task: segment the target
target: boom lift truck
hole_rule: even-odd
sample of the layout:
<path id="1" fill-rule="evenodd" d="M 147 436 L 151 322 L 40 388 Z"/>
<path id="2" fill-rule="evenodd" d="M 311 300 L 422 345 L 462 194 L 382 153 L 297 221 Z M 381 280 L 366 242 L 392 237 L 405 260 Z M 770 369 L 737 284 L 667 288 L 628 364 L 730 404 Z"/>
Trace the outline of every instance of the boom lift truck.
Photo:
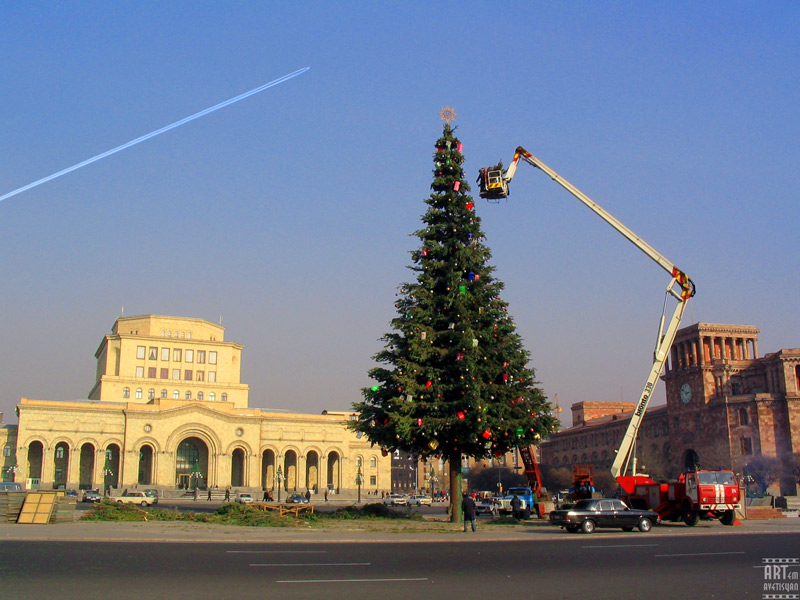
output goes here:
<path id="1" fill-rule="evenodd" d="M 521 160 L 543 171 L 664 269 L 670 276 L 666 292 L 651 369 L 611 467 L 611 472 L 626 493 L 631 504 L 653 509 L 664 519 L 678 520 L 682 518 L 687 525 L 694 526 L 700 518 L 719 518 L 723 524 L 732 525 L 735 520 L 735 510 L 740 508 L 738 480 L 731 471 L 690 471 L 681 475 L 677 482 L 660 484 L 636 472 L 635 440 L 657 380 L 666 362 L 669 351 L 674 341 L 689 299 L 695 295 L 695 285 L 686 274 L 613 216 L 540 160 L 521 147 L 517 147 L 514 157 L 504 174 L 502 167 L 481 168 L 478 179 L 481 197 L 490 201 L 498 201 L 509 196 L 509 185 Z M 666 323 L 667 300 L 671 297 L 678 302 L 671 317 Z"/>

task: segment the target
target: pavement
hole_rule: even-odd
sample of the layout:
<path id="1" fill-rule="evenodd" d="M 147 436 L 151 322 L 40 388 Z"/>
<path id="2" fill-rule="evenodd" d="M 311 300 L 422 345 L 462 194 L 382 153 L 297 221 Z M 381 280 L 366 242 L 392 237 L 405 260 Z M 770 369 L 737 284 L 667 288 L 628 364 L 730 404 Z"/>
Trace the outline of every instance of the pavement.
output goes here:
<path id="1" fill-rule="evenodd" d="M 439 521 L 413 522 L 408 524 L 391 521 L 378 525 L 372 522 L 350 522 L 326 529 L 306 527 L 284 528 L 235 526 L 180 522 L 101 522 L 80 520 L 46 525 L 0 523 L 0 541 L 116 542 L 255 543 L 329 543 L 495 541 L 516 541 L 550 539 L 575 539 L 574 535 L 552 526 L 545 520 L 534 520 L 514 525 L 490 525 L 479 519 L 477 532 L 463 532 L 463 525 Z M 681 535 L 769 533 L 781 534 L 800 533 L 800 520 L 797 513 L 791 513 L 786 519 L 746 520 L 740 525 L 726 527 L 715 521 L 701 523 L 691 528 L 680 523 L 660 525 L 647 534 L 633 533 L 602 529 L 593 534 L 592 538 L 640 535 Z"/>

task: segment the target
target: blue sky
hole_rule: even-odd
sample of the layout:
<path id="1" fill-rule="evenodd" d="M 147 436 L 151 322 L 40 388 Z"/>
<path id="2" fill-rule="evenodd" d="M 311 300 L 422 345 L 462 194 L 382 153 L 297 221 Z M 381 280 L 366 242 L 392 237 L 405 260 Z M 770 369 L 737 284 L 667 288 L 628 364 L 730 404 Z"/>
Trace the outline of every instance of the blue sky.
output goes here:
<path id="1" fill-rule="evenodd" d="M 0 196 L 305 66 L 308 73 L 0 203 L 0 382 L 0 410 L 11 423 L 18 398 L 84 399 L 94 383 L 94 351 L 124 307 L 125 315 L 155 313 L 208 319 L 226 326 L 226 338 L 245 345 L 242 378 L 251 386 L 251 406 L 310 412 L 347 409 L 356 400 L 392 316 L 397 285 L 413 276 L 406 268 L 431 182 L 433 144 L 441 132 L 440 107 L 453 106 L 471 181 L 479 167 L 510 159 L 520 144 L 581 189 L 688 273 L 699 289 L 683 321 L 758 325 L 762 353 L 800 345 L 798 254 L 800 134 L 800 3 L 717 2 L 583 2 L 502 4 L 483 2 L 42 2 L 4 3 L 0 9 Z M 488 204 L 474 196 L 505 296 L 546 394 L 566 408 L 582 400 L 636 401 L 647 373 L 668 277 L 664 272 L 539 171 L 521 164 L 508 203 Z"/>

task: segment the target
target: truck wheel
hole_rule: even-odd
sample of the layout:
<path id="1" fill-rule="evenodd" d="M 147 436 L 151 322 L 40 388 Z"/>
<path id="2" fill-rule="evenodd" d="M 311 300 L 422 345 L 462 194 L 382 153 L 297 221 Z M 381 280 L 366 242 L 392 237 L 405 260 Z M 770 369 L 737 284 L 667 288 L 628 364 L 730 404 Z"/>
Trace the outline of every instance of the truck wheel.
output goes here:
<path id="1" fill-rule="evenodd" d="M 646 518 L 641 518 L 638 524 L 639 531 L 646 533 L 652 529 L 652 524 L 650 520 Z"/>
<path id="2" fill-rule="evenodd" d="M 687 526 L 693 527 L 698 523 L 699 519 L 699 514 L 695 511 L 690 508 L 686 507 L 683 511 L 682 518 L 684 522 Z"/>
<path id="3" fill-rule="evenodd" d="M 735 520 L 735 510 L 726 510 L 720 519 L 720 521 L 723 525 L 730 526 L 734 524 Z"/>
<path id="4" fill-rule="evenodd" d="M 594 531 L 596 527 L 595 522 L 590 519 L 586 519 L 581 525 L 581 529 L 583 533 L 590 534 Z"/>
<path id="5" fill-rule="evenodd" d="M 530 508 L 526 508 L 523 512 L 523 519 L 528 520 L 531 518 L 531 512 Z"/>

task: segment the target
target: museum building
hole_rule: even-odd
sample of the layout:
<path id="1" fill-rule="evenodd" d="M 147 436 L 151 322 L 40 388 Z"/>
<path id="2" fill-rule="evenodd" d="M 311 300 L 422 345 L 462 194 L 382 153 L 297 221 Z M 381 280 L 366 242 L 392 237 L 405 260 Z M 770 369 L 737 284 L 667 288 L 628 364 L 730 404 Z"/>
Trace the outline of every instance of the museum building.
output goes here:
<path id="1" fill-rule="evenodd" d="M 391 457 L 345 426 L 355 413 L 325 411 L 318 415 L 249 407 L 249 387 L 240 380 L 242 346 L 224 339 L 224 327 L 199 319 L 147 315 L 119 318 L 96 350 L 97 367 L 95 383 L 86 400 L 57 401 L 22 398 L 17 407 L 18 426 L 3 424 L 0 414 L 0 445 L 3 449 L 2 480 L 24 482 L 27 488 L 156 488 L 161 490 L 222 488 L 319 493 L 349 493 L 361 485 L 366 490 L 391 489 Z"/>
<path id="2" fill-rule="evenodd" d="M 752 326 L 697 323 L 679 330 L 662 377 L 666 388 L 666 405 L 651 407 L 644 416 L 637 438 L 637 457 L 642 468 L 655 476 L 673 477 L 683 470 L 695 467 L 732 469 L 743 474 L 749 461 L 762 457 L 787 459 L 800 452 L 800 349 L 783 349 L 760 357 L 758 351 L 758 329 Z M 587 463 L 603 469 L 609 469 L 630 420 L 635 403 L 583 401 L 572 405 L 573 425 L 554 434 L 540 446 L 542 464 L 557 467 Z M 796 481 L 786 476 L 780 483 L 781 495 L 796 495 Z"/>

